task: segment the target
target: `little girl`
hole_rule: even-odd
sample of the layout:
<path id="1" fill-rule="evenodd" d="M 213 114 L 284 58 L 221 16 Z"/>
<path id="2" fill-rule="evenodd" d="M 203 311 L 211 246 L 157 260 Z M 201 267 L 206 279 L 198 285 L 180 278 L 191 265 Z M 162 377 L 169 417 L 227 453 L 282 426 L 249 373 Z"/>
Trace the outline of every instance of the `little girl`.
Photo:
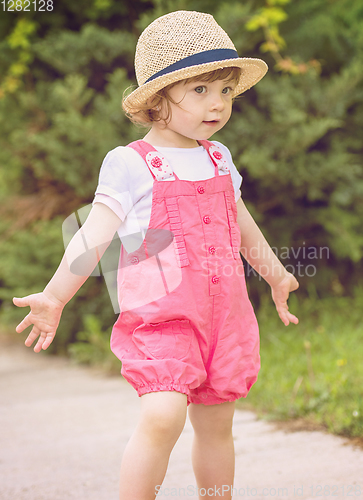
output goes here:
<path id="1" fill-rule="evenodd" d="M 239 250 L 270 285 L 278 314 L 285 325 L 299 322 L 288 310 L 287 301 L 290 292 L 299 288 L 296 279 L 287 272 L 274 254 L 243 203 L 240 190 L 241 178 L 226 146 L 208 140 L 227 123 L 230 118 L 233 98 L 250 88 L 265 75 L 268 66 L 259 59 L 239 58 L 233 43 L 210 15 L 192 11 L 178 11 L 162 16 L 145 29 L 138 42 L 135 59 L 138 88 L 124 99 L 123 106 L 131 121 L 149 125 L 149 130 L 143 140 L 110 151 L 103 162 L 93 207 L 84 225 L 73 238 L 57 271 L 42 293 L 13 299 L 18 307 L 30 306 L 31 311 L 17 327 L 17 332 L 34 325 L 25 343 L 28 347 L 38 338 L 34 351 L 48 348 L 55 335 L 63 308 L 91 273 L 117 230 L 123 242 L 118 273 L 118 295 L 120 314 L 113 328 L 111 340 L 111 349 L 122 362 L 122 374 L 135 388 L 141 398 L 141 417 L 125 451 L 121 467 L 120 500 L 152 500 L 159 490 L 166 472 L 169 456 L 184 426 L 187 409 L 195 432 L 193 448 L 193 466 L 198 486 L 208 498 L 230 498 L 234 475 L 234 456 L 232 421 L 236 399 L 245 397 L 256 380 L 260 366 L 258 326 L 247 292 Z M 93 251 L 84 256 L 82 265 L 83 277 L 71 272 L 71 263 L 82 254 L 84 240 Z"/>

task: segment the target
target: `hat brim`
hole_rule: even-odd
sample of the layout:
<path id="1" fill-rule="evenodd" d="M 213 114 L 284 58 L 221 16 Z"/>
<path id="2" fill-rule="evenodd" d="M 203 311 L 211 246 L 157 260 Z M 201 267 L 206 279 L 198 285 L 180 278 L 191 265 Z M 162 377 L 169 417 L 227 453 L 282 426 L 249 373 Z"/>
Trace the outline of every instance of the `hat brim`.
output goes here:
<path id="1" fill-rule="evenodd" d="M 124 98 L 123 104 L 124 110 L 128 113 L 132 114 L 136 112 L 145 104 L 148 99 L 164 87 L 176 82 L 212 71 L 229 67 L 237 67 L 241 68 L 241 76 L 232 96 L 234 97 L 241 94 L 259 82 L 267 72 L 268 66 L 263 60 L 251 58 L 234 58 L 224 60 L 205 63 L 180 69 L 158 77 L 151 81 L 140 86 Z"/>

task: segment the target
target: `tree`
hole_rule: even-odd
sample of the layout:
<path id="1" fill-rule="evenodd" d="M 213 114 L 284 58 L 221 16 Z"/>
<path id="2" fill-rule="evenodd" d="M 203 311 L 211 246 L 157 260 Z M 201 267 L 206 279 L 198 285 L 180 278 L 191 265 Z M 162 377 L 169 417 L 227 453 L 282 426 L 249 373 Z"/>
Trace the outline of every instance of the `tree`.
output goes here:
<path id="1" fill-rule="evenodd" d="M 210 12 L 231 36 L 241 57 L 262 57 L 269 65 L 269 73 L 258 85 L 236 100 L 230 124 L 215 137 L 228 145 L 244 178 L 242 192 L 255 218 L 284 263 L 292 265 L 304 289 L 315 286 L 320 294 L 348 293 L 360 277 L 363 243 L 362 228 L 363 197 L 361 129 L 363 120 L 362 91 L 363 10 L 360 0 L 325 1 L 252 0 L 247 3 L 180 0 L 124 1 L 107 0 L 79 1 L 63 0 L 50 12 L 8 12 L 0 18 L 0 168 L 1 231 L 0 294 L 2 319 L 20 317 L 10 304 L 11 296 L 41 290 L 53 273 L 63 253 L 62 224 L 65 218 L 77 209 L 92 202 L 100 164 L 108 150 L 141 137 L 144 132 L 131 126 L 120 108 L 123 90 L 135 84 L 133 66 L 134 49 L 139 34 L 155 17 L 174 10 L 183 9 Z M 90 279 L 67 307 L 54 348 L 60 350 L 81 330 L 82 316 L 95 313 L 108 326 L 116 319 L 101 277 Z M 249 283 L 254 300 L 259 283 L 254 280 Z M 307 265 L 315 267 L 314 280 L 309 275 Z"/>

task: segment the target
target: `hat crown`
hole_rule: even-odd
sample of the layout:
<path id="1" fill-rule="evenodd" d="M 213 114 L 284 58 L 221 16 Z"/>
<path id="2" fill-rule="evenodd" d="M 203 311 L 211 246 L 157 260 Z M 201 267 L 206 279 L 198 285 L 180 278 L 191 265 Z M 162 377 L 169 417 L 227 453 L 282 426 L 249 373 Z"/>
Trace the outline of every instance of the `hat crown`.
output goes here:
<path id="1" fill-rule="evenodd" d="M 206 51 L 220 49 L 229 49 L 236 50 L 233 43 L 225 31 L 217 24 L 212 15 L 193 11 L 176 11 L 161 17 L 152 22 L 141 34 L 136 47 L 135 60 L 135 72 L 139 86 L 143 85 L 147 80 L 160 71 L 185 58 Z"/>

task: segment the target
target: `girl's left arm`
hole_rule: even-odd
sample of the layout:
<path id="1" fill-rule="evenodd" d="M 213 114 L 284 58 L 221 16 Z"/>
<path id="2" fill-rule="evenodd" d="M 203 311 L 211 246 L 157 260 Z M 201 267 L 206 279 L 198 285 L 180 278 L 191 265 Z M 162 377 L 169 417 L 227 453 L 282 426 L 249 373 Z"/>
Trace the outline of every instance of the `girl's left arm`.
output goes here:
<path id="1" fill-rule="evenodd" d="M 249 264 L 260 274 L 271 287 L 272 297 L 281 320 L 287 326 L 290 322 L 297 324 L 299 319 L 289 312 L 287 302 L 290 292 L 296 290 L 299 286 L 298 282 L 294 276 L 286 270 L 273 251 L 264 237 L 261 231 L 250 214 L 241 198 L 237 202 L 237 220 L 241 234 L 241 246 L 240 251 Z"/>

